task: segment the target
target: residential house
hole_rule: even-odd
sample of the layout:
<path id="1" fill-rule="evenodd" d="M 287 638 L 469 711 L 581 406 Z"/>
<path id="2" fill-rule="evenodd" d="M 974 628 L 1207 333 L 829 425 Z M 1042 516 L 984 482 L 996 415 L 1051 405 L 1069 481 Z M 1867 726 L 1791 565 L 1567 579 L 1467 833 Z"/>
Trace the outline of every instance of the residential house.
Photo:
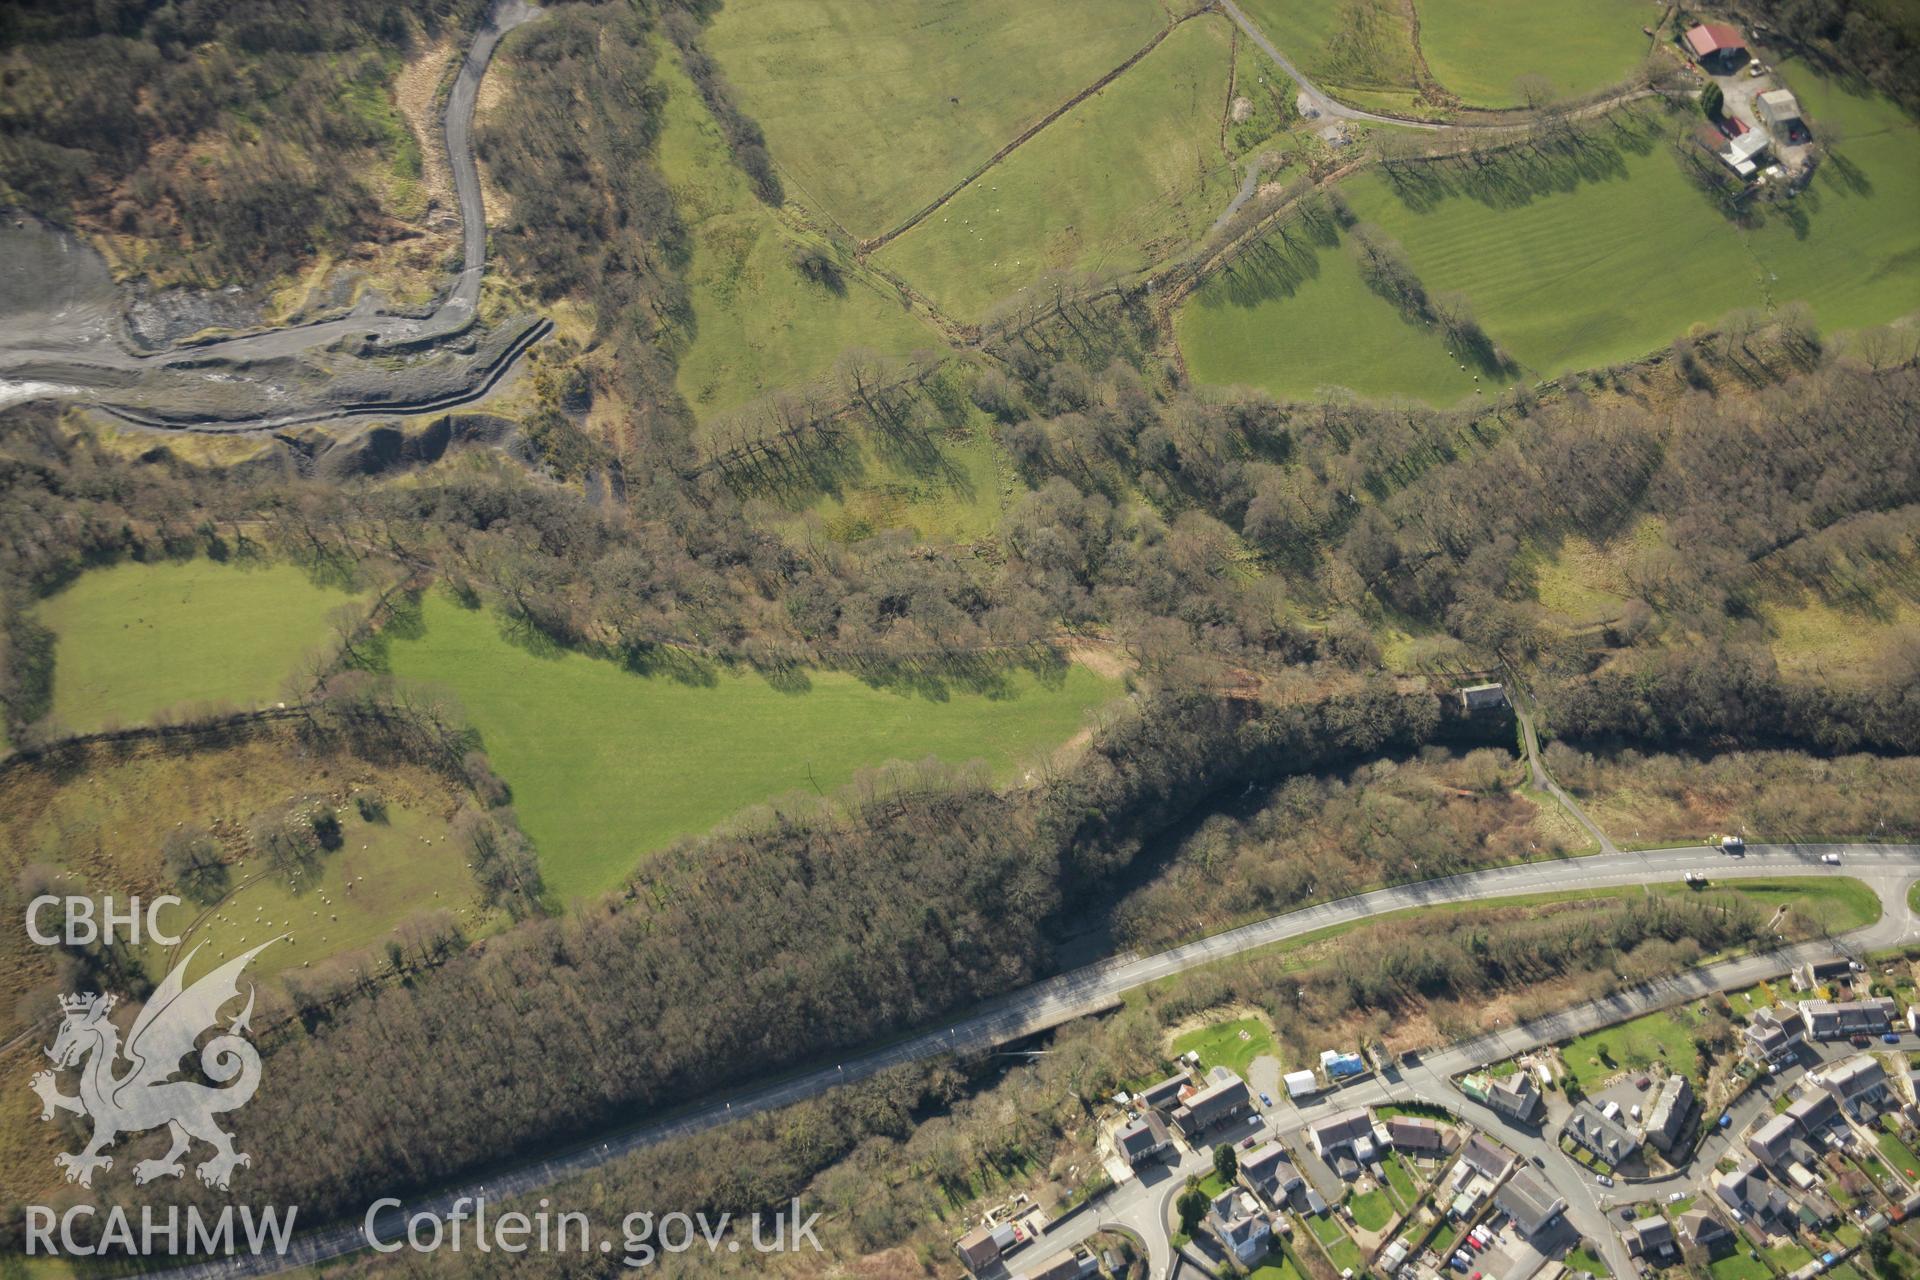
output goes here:
<path id="1" fill-rule="evenodd" d="M 1743 1032 L 1745 1055 L 1753 1060 L 1775 1065 L 1792 1057 L 1805 1039 L 1806 1022 L 1796 1006 L 1789 1005 L 1780 1010 L 1767 1006 L 1754 1012 Z"/>
<path id="2" fill-rule="evenodd" d="M 1685 33 L 1684 40 L 1687 49 L 1702 66 L 1714 74 L 1724 74 L 1738 68 L 1746 59 L 1744 40 L 1737 28 L 1727 24 L 1707 23 L 1695 25 Z"/>
<path id="3" fill-rule="evenodd" d="M 1565 1136 L 1611 1166 L 1617 1166 L 1637 1155 L 1642 1144 L 1642 1138 L 1585 1100 L 1574 1105 L 1572 1114 L 1562 1132 Z"/>
<path id="4" fill-rule="evenodd" d="M 1792 1140 L 1798 1128 L 1793 1117 L 1783 1113 L 1772 1117 L 1749 1136 L 1746 1143 L 1747 1150 L 1763 1165 L 1778 1165 L 1790 1155 Z"/>
<path id="5" fill-rule="evenodd" d="M 1841 956 L 1823 960 L 1807 962 L 1794 966 L 1791 972 L 1792 985 L 1796 991 L 1807 991 L 1823 985 L 1849 981 L 1853 970 L 1852 964 L 1847 957 Z"/>
<path id="6" fill-rule="evenodd" d="M 1217 1125 L 1240 1114 L 1249 1107 L 1251 1099 L 1245 1082 L 1236 1076 L 1230 1075 L 1226 1079 L 1218 1081 L 1189 1095 L 1171 1114 L 1172 1126 L 1190 1140 Z"/>
<path id="7" fill-rule="evenodd" d="M 1277 1209 L 1283 1206 L 1298 1189 L 1304 1186 L 1304 1179 L 1284 1148 L 1276 1142 L 1268 1142 L 1240 1158 L 1238 1165 L 1238 1179 L 1241 1184 L 1269 1205 Z"/>
<path id="8" fill-rule="evenodd" d="M 1656 1215 L 1637 1219 L 1621 1233 L 1631 1256 L 1651 1260 L 1657 1260 L 1674 1255 L 1677 1247 L 1675 1233 L 1671 1224 L 1663 1216 Z"/>
<path id="9" fill-rule="evenodd" d="M 1496 1182 L 1512 1168 L 1516 1158 L 1513 1153 L 1483 1135 L 1475 1134 L 1463 1147 L 1461 1155 L 1461 1166 L 1490 1180 Z"/>
<path id="10" fill-rule="evenodd" d="M 1694 1091 L 1687 1076 L 1674 1073 L 1666 1078 L 1646 1122 L 1645 1137 L 1664 1153 L 1672 1153 L 1685 1136 L 1695 1108 Z"/>
<path id="11" fill-rule="evenodd" d="M 1567 1207 L 1566 1201 L 1560 1197 L 1530 1169 L 1522 1168 L 1511 1176 L 1494 1194 L 1495 1204 L 1509 1215 L 1522 1237 L 1532 1241 L 1558 1220 Z"/>
<path id="12" fill-rule="evenodd" d="M 1765 1178 L 1753 1161 L 1747 1161 L 1731 1171 L 1715 1177 L 1714 1189 L 1718 1197 L 1731 1208 L 1745 1211 L 1757 1217 L 1788 1218 L 1791 1214 L 1791 1203 L 1781 1187 Z"/>
<path id="13" fill-rule="evenodd" d="M 1889 1031 L 1897 1010 L 1893 1001 L 1885 997 L 1872 997 L 1864 1000 L 1838 1002 L 1818 999 L 1802 1001 L 1799 1008 L 1806 1020 L 1809 1038 L 1819 1041 L 1829 1041 L 1859 1035 L 1879 1035 Z"/>
<path id="14" fill-rule="evenodd" d="M 982 1225 L 961 1237 L 956 1246 L 956 1252 L 970 1273 L 979 1274 L 999 1262 L 1004 1252 L 1020 1241 L 1014 1224 Z"/>
<path id="15" fill-rule="evenodd" d="M 1168 1078 L 1138 1093 L 1135 1099 L 1145 1108 L 1165 1114 L 1169 1113 L 1179 1105 L 1181 1092 L 1190 1085 L 1189 1078 L 1183 1073 Z"/>
<path id="16" fill-rule="evenodd" d="M 1711 1252 L 1716 1245 L 1732 1237 L 1732 1231 L 1714 1215 L 1702 1208 L 1694 1208 L 1678 1216 L 1677 1224 L 1683 1237 L 1702 1249 Z"/>
<path id="17" fill-rule="evenodd" d="M 1354 1108 L 1311 1123 L 1307 1127 L 1308 1139 L 1314 1151 L 1324 1159 L 1343 1148 L 1352 1148 L 1357 1159 L 1365 1161 L 1373 1157 L 1373 1123 L 1366 1108 Z"/>
<path id="18" fill-rule="evenodd" d="M 1822 1090 L 1810 1088 L 1804 1090 L 1789 1106 L 1783 1114 L 1793 1122 L 1804 1135 L 1811 1137 L 1838 1117 L 1838 1104 L 1832 1095 Z"/>
<path id="19" fill-rule="evenodd" d="M 1438 1125 L 1428 1120 L 1402 1116 L 1392 1116 L 1386 1122 L 1388 1142 L 1396 1149 L 1414 1154 L 1427 1155 L 1437 1154 L 1444 1149 L 1444 1136 Z"/>
<path id="20" fill-rule="evenodd" d="M 1470 715 L 1474 714 L 1496 712 L 1511 707 L 1509 697 L 1502 683 L 1492 682 L 1462 688 L 1458 691 L 1462 710 Z"/>
<path id="21" fill-rule="evenodd" d="M 1172 1136 L 1157 1112 L 1147 1110 L 1137 1119 L 1117 1130 L 1115 1134 L 1115 1148 L 1131 1169 L 1137 1170 L 1149 1163 L 1163 1159 L 1173 1150 Z"/>
<path id="22" fill-rule="evenodd" d="M 1857 1116 L 1864 1107 L 1884 1102 L 1888 1095 L 1888 1079 L 1884 1068 L 1876 1058 L 1867 1054 L 1859 1054 L 1807 1074 L 1808 1081 L 1832 1096 L 1842 1108 Z"/>
<path id="23" fill-rule="evenodd" d="M 1268 1252 L 1271 1232 L 1270 1222 L 1264 1214 L 1255 1211 L 1239 1190 L 1230 1188 L 1214 1198 L 1210 1205 L 1207 1219 L 1208 1225 L 1223 1247 L 1244 1266 L 1250 1265 Z"/>
<path id="24" fill-rule="evenodd" d="M 1512 1119 L 1529 1122 L 1541 1105 L 1539 1089 L 1531 1074 L 1523 1070 L 1507 1076 L 1494 1077 L 1483 1074 L 1469 1074 L 1461 1079 L 1461 1090 L 1469 1097 Z"/>

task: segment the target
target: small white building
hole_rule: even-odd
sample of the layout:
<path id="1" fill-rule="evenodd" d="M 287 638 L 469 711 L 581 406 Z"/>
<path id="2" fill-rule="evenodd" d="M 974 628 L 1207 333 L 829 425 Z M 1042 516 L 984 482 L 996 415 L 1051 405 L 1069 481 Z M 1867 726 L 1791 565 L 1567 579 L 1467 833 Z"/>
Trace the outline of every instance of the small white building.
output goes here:
<path id="1" fill-rule="evenodd" d="M 1758 130 L 1751 130 L 1731 140 L 1727 148 L 1718 153 L 1721 159 L 1740 177 L 1751 177 L 1758 169 L 1758 158 L 1767 150 L 1769 139 L 1766 134 Z"/>
<path id="2" fill-rule="evenodd" d="M 1283 1075 L 1283 1082 L 1290 1098 L 1296 1099 L 1315 1095 L 1321 1090 L 1315 1073 L 1309 1070 L 1299 1070 Z"/>

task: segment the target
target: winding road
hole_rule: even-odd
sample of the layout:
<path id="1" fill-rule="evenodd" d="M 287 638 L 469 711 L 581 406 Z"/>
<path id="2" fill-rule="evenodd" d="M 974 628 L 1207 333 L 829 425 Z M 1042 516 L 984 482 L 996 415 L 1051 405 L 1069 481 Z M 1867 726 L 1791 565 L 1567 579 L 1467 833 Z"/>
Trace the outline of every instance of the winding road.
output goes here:
<path id="1" fill-rule="evenodd" d="M 1703 846 L 1614 853 L 1497 868 L 1384 888 L 1265 919 L 1147 957 L 1125 955 L 1066 973 L 984 1005 L 948 1024 L 772 1083 L 716 1098 L 671 1118 L 636 1124 L 560 1154 L 521 1165 L 485 1180 L 419 1199 L 381 1216 L 374 1225 L 383 1238 L 392 1238 L 404 1215 L 426 1212 L 444 1217 L 461 1197 L 500 1200 L 537 1191 L 663 1141 L 704 1134 L 743 1117 L 799 1103 L 893 1067 L 949 1053 L 977 1053 L 1116 1006 L 1128 991 L 1183 972 L 1317 932 L 1407 910 L 1554 892 L 1625 888 L 1682 881 L 1688 871 L 1704 871 L 1716 882 L 1787 876 L 1847 876 L 1872 886 L 1883 906 L 1879 922 L 1845 936 L 1846 945 L 1870 951 L 1920 939 L 1920 924 L 1907 909 L 1907 891 L 1920 877 L 1920 845 L 1751 845 L 1742 859 Z M 1712 964 L 1509 1029 L 1502 1029 L 1429 1054 L 1422 1070 L 1440 1082 L 1460 1070 L 1715 991 L 1733 989 L 1784 972 L 1802 957 L 1831 954 L 1832 947 L 1804 945 Z M 189 1277 L 260 1275 L 344 1255 L 365 1246 L 360 1223 L 349 1221 L 302 1234 L 284 1256 L 249 1257 L 186 1268 L 177 1274 Z M 1581 1208 L 1574 1221 L 1587 1231 L 1589 1211 Z M 1821 861 L 1825 854 L 1838 855 L 1837 865 Z"/>
<path id="2" fill-rule="evenodd" d="M 462 228 L 462 267 L 437 305 L 425 317 L 378 309 L 371 298 L 343 317 L 267 330 L 149 353 L 136 353 L 121 344 L 110 306 L 74 306 L 0 317 L 0 383 L 45 383 L 114 409 L 113 394 L 144 376 L 169 371 L 217 370 L 204 376 L 235 380 L 223 369 L 297 358 L 345 342 L 363 344 L 372 355 L 387 349 L 421 349 L 464 334 L 474 323 L 486 261 L 487 224 L 470 133 L 479 87 L 502 37 L 543 12 L 524 0 L 498 0 L 475 37 L 448 95 L 442 122 Z M 376 408 L 359 410 L 395 414 L 432 409 L 448 398 L 444 389 L 409 396 L 406 368 L 395 371 Z M 303 418 L 301 410 L 281 407 L 242 422 L 224 421 L 226 429 L 276 427 Z M 92 252 L 65 235 L 43 233 L 39 251 L 79 257 Z M 351 416 L 353 406 L 326 406 L 303 417 Z"/>

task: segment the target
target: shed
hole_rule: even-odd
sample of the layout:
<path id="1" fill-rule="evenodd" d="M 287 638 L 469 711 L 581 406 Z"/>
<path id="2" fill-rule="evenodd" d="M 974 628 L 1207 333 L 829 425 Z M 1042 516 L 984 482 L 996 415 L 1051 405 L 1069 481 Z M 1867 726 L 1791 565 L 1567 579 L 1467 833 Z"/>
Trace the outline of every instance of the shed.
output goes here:
<path id="1" fill-rule="evenodd" d="M 1744 40 L 1737 28 L 1723 23 L 1696 24 L 1685 33 L 1685 42 L 1690 52 L 1698 59 L 1704 61 L 1717 58 L 1731 59 L 1745 50 Z"/>

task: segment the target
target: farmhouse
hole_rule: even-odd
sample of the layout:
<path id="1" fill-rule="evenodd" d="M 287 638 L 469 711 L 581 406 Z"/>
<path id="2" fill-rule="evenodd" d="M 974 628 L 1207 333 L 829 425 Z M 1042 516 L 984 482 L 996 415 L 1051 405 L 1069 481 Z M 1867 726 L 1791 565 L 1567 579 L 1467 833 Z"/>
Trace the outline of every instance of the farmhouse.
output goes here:
<path id="1" fill-rule="evenodd" d="M 1644 1136 L 1664 1153 L 1671 1153 L 1684 1136 L 1694 1108 L 1694 1093 L 1689 1079 L 1685 1075 L 1675 1074 L 1667 1077 L 1647 1121 Z"/>
<path id="2" fill-rule="evenodd" d="M 1166 1126 L 1157 1113 L 1148 1110 L 1138 1119 L 1120 1128 L 1115 1134 L 1115 1148 L 1131 1169 L 1137 1170 L 1144 1165 L 1164 1158 L 1172 1149 L 1172 1139 Z"/>
<path id="3" fill-rule="evenodd" d="M 1639 1137 L 1587 1101 L 1583 1100 L 1576 1104 L 1563 1132 L 1566 1137 L 1610 1165 L 1619 1165 L 1638 1153 L 1642 1144 Z"/>
<path id="4" fill-rule="evenodd" d="M 1566 1201 L 1558 1196 L 1530 1170 L 1521 1169 L 1496 1191 L 1494 1198 L 1496 1205 L 1511 1217 L 1517 1231 L 1526 1239 L 1533 1240 L 1554 1223 L 1567 1207 Z"/>
<path id="5" fill-rule="evenodd" d="M 1190 1095 L 1171 1115 L 1173 1126 L 1184 1136 L 1190 1139 L 1219 1123 L 1238 1115 L 1249 1106 L 1250 1096 L 1244 1081 L 1237 1076 L 1227 1077 Z"/>
<path id="6" fill-rule="evenodd" d="M 1695 25 L 1686 32 L 1684 38 L 1687 49 L 1704 68 L 1716 74 L 1723 74 L 1738 67 L 1745 59 L 1744 39 L 1736 28 L 1727 24 L 1710 23 Z"/>
<path id="7" fill-rule="evenodd" d="M 1743 1032 L 1746 1056 L 1756 1061 L 1776 1064 L 1792 1056 L 1805 1039 L 1806 1027 L 1805 1019 L 1795 1007 L 1787 1006 L 1784 1014 L 1769 1006 L 1756 1010 Z"/>

